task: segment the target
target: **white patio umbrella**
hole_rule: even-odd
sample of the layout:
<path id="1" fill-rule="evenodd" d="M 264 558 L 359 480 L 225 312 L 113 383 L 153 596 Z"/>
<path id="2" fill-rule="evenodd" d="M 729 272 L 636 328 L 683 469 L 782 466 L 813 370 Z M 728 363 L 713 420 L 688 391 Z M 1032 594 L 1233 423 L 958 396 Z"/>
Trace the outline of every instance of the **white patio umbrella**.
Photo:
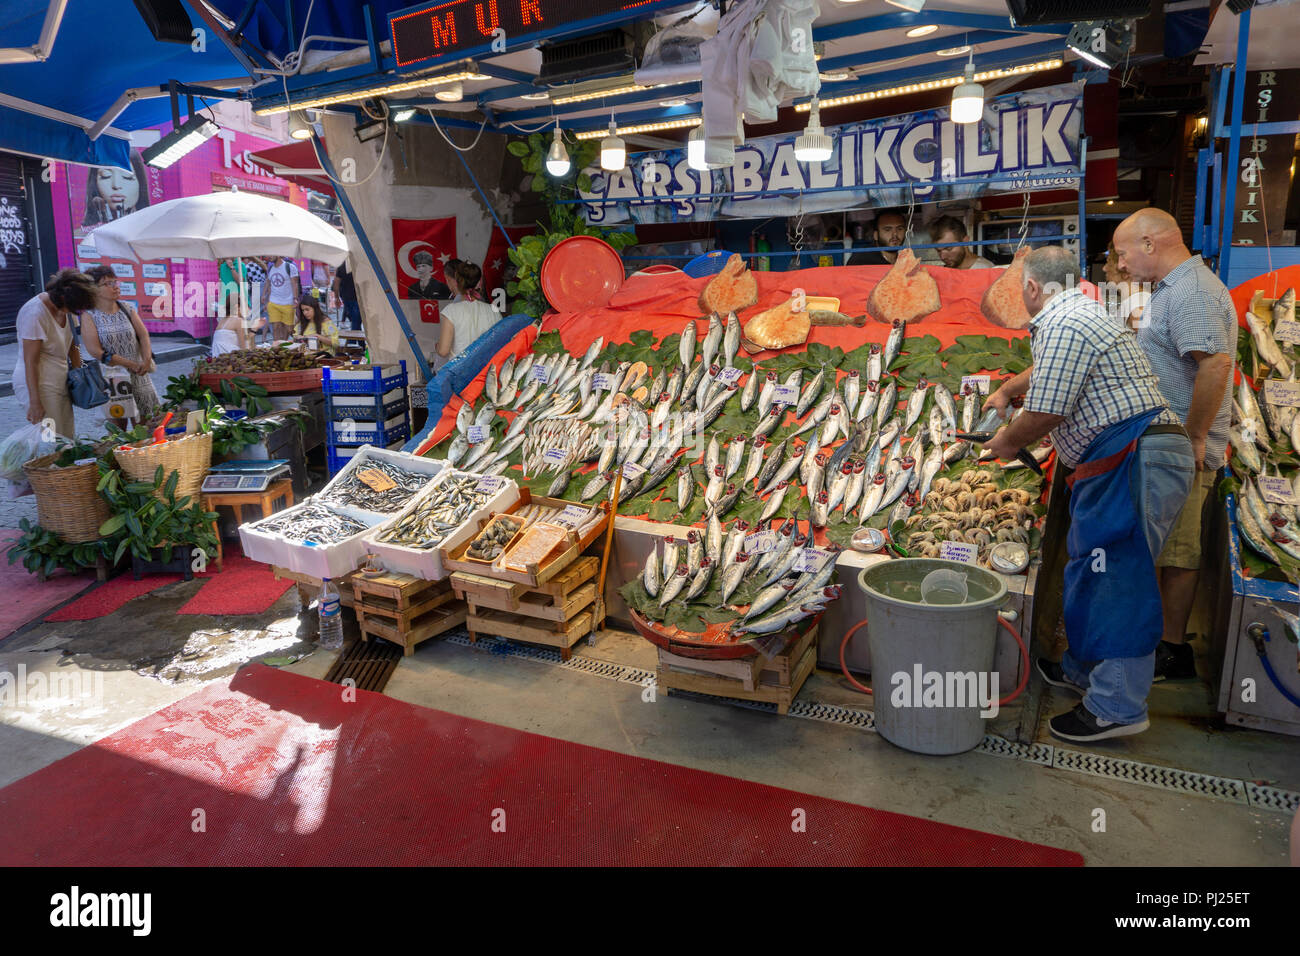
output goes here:
<path id="1" fill-rule="evenodd" d="M 307 258 L 335 266 L 343 262 L 349 249 L 344 234 L 315 215 L 289 202 L 245 192 L 229 191 L 174 199 L 146 207 L 95 229 L 91 235 L 100 255 L 137 260 L 188 258 L 215 260 L 243 256 L 282 256 L 288 258 Z"/>

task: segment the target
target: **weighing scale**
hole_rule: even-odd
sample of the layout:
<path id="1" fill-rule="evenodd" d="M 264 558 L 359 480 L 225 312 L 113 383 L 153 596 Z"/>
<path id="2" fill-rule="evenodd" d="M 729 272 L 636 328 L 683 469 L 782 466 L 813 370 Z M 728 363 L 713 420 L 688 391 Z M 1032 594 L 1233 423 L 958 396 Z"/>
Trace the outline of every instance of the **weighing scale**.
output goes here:
<path id="1" fill-rule="evenodd" d="M 267 490 L 272 481 L 290 473 L 289 462 L 286 458 L 265 460 L 236 460 L 212 465 L 200 489 L 206 493 L 259 492 Z"/>

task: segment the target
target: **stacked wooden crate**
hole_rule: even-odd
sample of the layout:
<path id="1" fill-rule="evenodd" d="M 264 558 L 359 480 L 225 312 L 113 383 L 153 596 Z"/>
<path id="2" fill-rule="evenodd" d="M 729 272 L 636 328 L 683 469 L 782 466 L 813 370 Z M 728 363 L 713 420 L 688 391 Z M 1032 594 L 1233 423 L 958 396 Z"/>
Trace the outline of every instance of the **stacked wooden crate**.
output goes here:
<path id="1" fill-rule="evenodd" d="M 388 573 L 372 576 L 357 573 L 351 578 L 354 595 L 353 605 L 363 640 L 377 638 L 390 641 L 403 647 L 405 655 L 412 655 L 417 644 L 464 624 L 466 620 L 466 606 L 458 601 L 447 581 L 434 582 L 401 573 Z"/>
<path id="2" fill-rule="evenodd" d="M 735 660 L 707 660 L 680 656 L 659 647 L 658 652 L 657 684 L 664 688 L 743 700 L 776 704 L 779 714 L 785 715 L 815 666 L 817 625 L 813 624 L 804 634 L 788 643 L 782 651 L 769 658 L 760 653 L 752 657 Z"/>
<path id="3" fill-rule="evenodd" d="M 549 580 L 532 587 L 517 581 L 509 581 L 470 572 L 454 572 L 450 580 L 455 594 L 467 603 L 468 611 L 466 625 L 471 641 L 476 641 L 480 633 L 559 649 L 563 658 L 568 659 L 575 644 L 604 623 L 595 619 L 596 583 L 599 557 L 579 557 Z"/>

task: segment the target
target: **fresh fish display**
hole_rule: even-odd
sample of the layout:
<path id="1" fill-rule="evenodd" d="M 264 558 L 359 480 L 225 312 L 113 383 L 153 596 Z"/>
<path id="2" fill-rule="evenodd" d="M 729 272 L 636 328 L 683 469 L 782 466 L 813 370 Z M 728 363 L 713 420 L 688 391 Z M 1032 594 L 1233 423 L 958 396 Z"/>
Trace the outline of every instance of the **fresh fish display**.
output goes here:
<path id="1" fill-rule="evenodd" d="M 316 545 L 327 545 L 342 542 L 367 530 L 369 526 L 357 520 L 318 504 L 307 503 L 253 523 L 250 527 L 259 532 L 274 535 L 291 542 L 310 542 Z"/>
<path id="2" fill-rule="evenodd" d="M 318 502 L 336 505 L 346 505 L 377 513 L 389 514 L 399 511 L 408 504 L 412 496 L 425 487 L 435 476 L 428 473 L 409 470 L 383 459 L 367 457 L 355 461 L 350 469 L 335 482 L 333 486 L 313 499 Z M 383 491 L 377 491 L 366 481 L 362 480 L 362 474 L 377 471 L 394 485 Z M 381 485 L 383 480 L 376 480 L 372 474 L 365 475 Z"/>
<path id="3" fill-rule="evenodd" d="M 390 526 L 377 534 L 375 540 L 417 549 L 430 549 L 438 546 L 449 533 L 461 525 L 499 493 L 498 487 L 481 487 L 481 476 L 453 472 L 442 479 L 413 503 L 411 508 Z"/>

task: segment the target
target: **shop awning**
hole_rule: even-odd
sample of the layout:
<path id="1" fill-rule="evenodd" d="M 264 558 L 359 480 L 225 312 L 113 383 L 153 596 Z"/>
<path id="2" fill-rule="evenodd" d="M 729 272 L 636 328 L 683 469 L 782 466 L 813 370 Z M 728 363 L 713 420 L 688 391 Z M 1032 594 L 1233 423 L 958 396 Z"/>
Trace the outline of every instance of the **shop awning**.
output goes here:
<path id="1" fill-rule="evenodd" d="M 128 132 L 158 125 L 172 118 L 169 97 L 157 95 L 169 81 L 228 89 L 248 82 L 248 73 L 224 44 L 218 31 L 205 29 L 200 53 L 189 44 L 158 42 L 153 36 L 131 0 L 8 0 L 0 9 L 0 149 L 79 164 L 129 166 Z M 191 4 L 185 4 L 195 28 L 206 27 Z M 41 42 L 49 42 L 42 61 L 32 53 Z M 96 137 L 91 127 L 108 117 L 104 131 Z M 64 9 L 61 18 L 47 16 L 51 7 Z"/>
<path id="2" fill-rule="evenodd" d="M 252 159 L 279 177 L 327 195 L 335 196 L 333 186 L 326 173 L 321 167 L 312 143 L 308 141 L 298 141 L 286 145 L 276 146 L 250 154 Z"/>

